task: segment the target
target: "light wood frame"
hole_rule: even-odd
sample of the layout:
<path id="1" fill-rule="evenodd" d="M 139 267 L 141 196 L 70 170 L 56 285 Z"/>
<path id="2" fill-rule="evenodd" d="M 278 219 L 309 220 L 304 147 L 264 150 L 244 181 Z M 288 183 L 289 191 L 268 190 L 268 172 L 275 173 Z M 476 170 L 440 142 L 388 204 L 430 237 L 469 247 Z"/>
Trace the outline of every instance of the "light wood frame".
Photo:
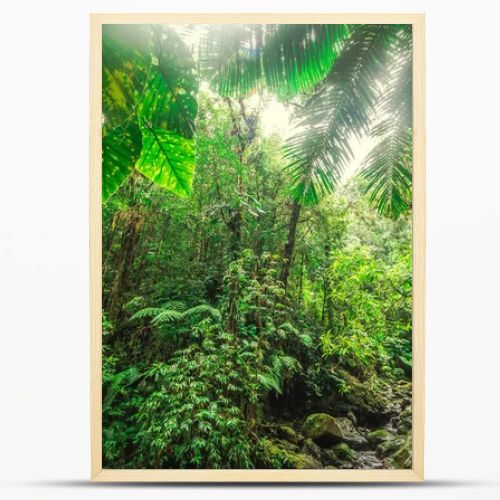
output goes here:
<path id="1" fill-rule="evenodd" d="M 91 382 L 91 475 L 92 481 L 119 482 L 242 482 L 413 482 L 422 481 L 424 477 L 424 331 L 425 309 L 425 74 L 425 14 L 419 14 L 242 14 L 90 14 L 90 246 L 90 330 Z M 413 450 L 412 469 L 404 470 L 199 470 L 162 469 L 158 470 L 102 469 L 102 332 L 101 327 L 102 289 L 101 124 L 101 92 L 102 24 L 174 24 L 178 23 L 250 24 L 280 23 L 293 24 L 310 23 L 333 24 L 347 23 L 356 24 L 376 24 L 391 23 L 412 24 L 413 28 L 413 253 L 413 370 L 412 393 L 413 417 L 412 426 Z"/>

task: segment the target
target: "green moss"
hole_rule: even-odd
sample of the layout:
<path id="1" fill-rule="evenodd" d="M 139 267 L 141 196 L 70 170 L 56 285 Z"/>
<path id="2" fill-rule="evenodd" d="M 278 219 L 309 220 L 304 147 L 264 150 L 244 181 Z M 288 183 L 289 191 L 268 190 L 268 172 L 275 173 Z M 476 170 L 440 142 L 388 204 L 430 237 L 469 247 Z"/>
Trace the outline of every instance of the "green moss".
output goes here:
<path id="1" fill-rule="evenodd" d="M 404 441 L 400 448 L 388 458 L 393 469 L 411 469 L 412 465 L 412 445 L 411 434 L 409 434 Z"/>
<path id="2" fill-rule="evenodd" d="M 342 440 L 343 434 L 338 422 L 330 415 L 323 413 L 319 413 L 308 416 L 303 425 L 303 429 L 306 439 L 311 439 L 321 446 L 330 446 Z"/>
<path id="3" fill-rule="evenodd" d="M 384 457 L 388 457 L 394 453 L 402 446 L 404 442 L 404 438 L 398 437 L 394 439 L 382 442 L 378 445 L 377 450 L 378 454 Z"/>
<path id="4" fill-rule="evenodd" d="M 289 426 L 285 425 L 279 425 L 277 428 L 277 433 L 280 438 L 295 444 L 296 442 L 297 444 L 297 435 L 293 428 Z"/>
<path id="5" fill-rule="evenodd" d="M 321 463 L 309 455 L 289 450 L 284 447 L 282 442 L 277 442 L 266 439 L 261 439 L 258 444 L 258 451 L 259 465 L 264 468 L 283 469 L 312 469 L 321 468 Z"/>
<path id="6" fill-rule="evenodd" d="M 377 429 L 369 434 L 368 437 L 368 441 L 372 444 L 377 445 L 383 442 L 392 440 L 394 439 L 394 435 L 392 433 L 385 429 Z"/>
<path id="7" fill-rule="evenodd" d="M 336 457 L 337 457 L 341 460 L 347 460 L 352 462 L 356 460 L 358 454 L 345 443 L 340 443 L 333 448 L 333 452 L 334 452 Z"/>
<path id="8" fill-rule="evenodd" d="M 412 409 L 411 405 L 407 405 L 401 413 L 400 415 L 400 419 L 399 432 L 402 433 L 406 433 L 410 431 L 412 427 Z"/>
<path id="9" fill-rule="evenodd" d="M 390 394 L 390 389 L 387 385 L 387 391 L 379 389 L 377 390 L 368 384 L 363 383 L 357 378 L 344 370 L 339 371 L 339 373 L 346 383 L 350 391 L 343 395 L 344 398 L 358 414 L 370 415 L 380 417 L 380 415 L 386 414 L 391 410 L 392 406 L 390 399 L 386 394 Z"/>

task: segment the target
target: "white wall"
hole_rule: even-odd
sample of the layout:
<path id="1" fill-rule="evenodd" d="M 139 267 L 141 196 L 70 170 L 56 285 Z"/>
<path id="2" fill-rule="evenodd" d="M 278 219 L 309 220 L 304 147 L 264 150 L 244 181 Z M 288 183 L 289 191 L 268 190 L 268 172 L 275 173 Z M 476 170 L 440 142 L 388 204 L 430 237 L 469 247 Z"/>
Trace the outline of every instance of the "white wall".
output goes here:
<path id="1" fill-rule="evenodd" d="M 500 329 L 499 324 L 500 248 L 499 71 L 499 2 L 389 1 L 310 1 L 297 4 L 255 0 L 249 3 L 184 1 L 16 1 L 2 4 L 0 76 L 1 171 L 0 192 L 0 325 L 2 340 L 0 347 L 0 472 L 8 498 L 130 498 L 139 494 L 147 498 L 179 493 L 171 489 L 85 486 L 89 474 L 88 257 L 87 197 L 88 77 L 88 12 L 165 11 L 281 11 L 285 7 L 296 11 L 351 12 L 427 12 L 428 121 L 428 252 L 426 473 L 430 485 L 413 487 L 318 487 L 310 493 L 301 488 L 181 489 L 180 494 L 202 495 L 206 498 L 246 498 L 269 493 L 279 498 L 297 498 L 310 494 L 322 499 L 337 494 L 344 498 L 424 498 L 499 498 L 499 485 L 486 482 L 499 475 L 499 392 Z"/>

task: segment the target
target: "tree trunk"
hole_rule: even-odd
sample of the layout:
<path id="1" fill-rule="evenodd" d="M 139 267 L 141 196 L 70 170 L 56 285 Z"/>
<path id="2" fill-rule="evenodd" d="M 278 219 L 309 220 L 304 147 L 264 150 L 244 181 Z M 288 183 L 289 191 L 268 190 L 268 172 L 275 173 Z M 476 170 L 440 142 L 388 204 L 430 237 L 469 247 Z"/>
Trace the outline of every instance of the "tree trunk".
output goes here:
<path id="1" fill-rule="evenodd" d="M 113 286 L 110 299 L 110 319 L 116 325 L 119 321 L 123 304 L 123 298 L 125 293 L 128 289 L 130 272 L 131 272 L 133 263 L 134 250 L 139 240 L 140 230 L 144 220 L 143 216 L 137 212 L 133 211 L 127 216 L 122 234 L 121 247 L 117 259 L 117 263 Z"/>
<path id="2" fill-rule="evenodd" d="M 288 226 L 288 235 L 283 254 L 284 261 L 280 276 L 280 278 L 286 289 L 288 280 L 292 262 L 296 238 L 297 226 L 301 208 L 300 202 L 294 201 L 293 203 Z"/>
<path id="3" fill-rule="evenodd" d="M 242 216 L 240 207 L 233 209 L 228 225 L 231 234 L 230 239 L 230 250 L 231 260 L 233 261 L 238 259 L 240 254 L 241 238 L 241 230 Z"/>

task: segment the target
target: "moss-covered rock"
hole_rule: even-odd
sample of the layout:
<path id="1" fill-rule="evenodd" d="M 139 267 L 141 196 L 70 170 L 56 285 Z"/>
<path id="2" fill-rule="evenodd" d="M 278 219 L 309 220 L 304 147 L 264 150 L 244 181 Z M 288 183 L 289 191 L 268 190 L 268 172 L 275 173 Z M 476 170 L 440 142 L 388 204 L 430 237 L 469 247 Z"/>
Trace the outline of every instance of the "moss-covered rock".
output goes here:
<path id="1" fill-rule="evenodd" d="M 335 419 L 337 423 L 341 430 L 343 438 L 341 439 L 345 442 L 351 447 L 356 450 L 360 450 L 368 448 L 368 441 L 356 428 L 350 419 L 346 417 L 337 417 Z"/>
<path id="2" fill-rule="evenodd" d="M 303 431 L 306 439 L 312 439 L 317 444 L 323 447 L 329 447 L 343 440 L 343 434 L 341 429 L 335 418 L 325 413 L 318 413 L 308 416 L 303 425 Z"/>
<path id="3" fill-rule="evenodd" d="M 294 451 L 294 452 L 299 451 L 299 446 L 287 440 L 281 439 L 277 439 L 273 441 L 283 448 L 287 450 Z"/>
<path id="4" fill-rule="evenodd" d="M 411 404 L 410 404 L 403 409 L 400 415 L 400 422 L 398 430 L 402 434 L 410 432 L 412 428 L 412 408 Z"/>
<path id="5" fill-rule="evenodd" d="M 396 437 L 392 440 L 388 440 L 380 443 L 377 447 L 377 452 L 380 456 L 384 457 L 388 457 L 398 450 L 403 444 L 406 439 L 403 437 Z"/>
<path id="6" fill-rule="evenodd" d="M 307 454 L 320 461 L 321 461 L 323 452 L 322 448 L 316 444 L 313 440 L 309 438 L 304 441 L 303 451 Z"/>
<path id="7" fill-rule="evenodd" d="M 293 428 L 287 425 L 279 425 L 276 430 L 277 432 L 278 437 L 285 440 L 295 444 L 299 441 L 298 440 L 297 435 Z"/>
<path id="8" fill-rule="evenodd" d="M 338 459 L 345 461 L 354 462 L 357 457 L 357 453 L 346 443 L 341 443 L 336 445 L 333 449 L 333 451 Z"/>
<path id="9" fill-rule="evenodd" d="M 299 453 L 290 453 L 288 457 L 289 462 L 293 466 L 290 468 L 299 469 L 318 469 L 322 468 L 321 462 L 308 455 Z"/>
<path id="10" fill-rule="evenodd" d="M 390 386 L 386 384 L 382 384 L 379 388 L 375 389 L 371 384 L 364 383 L 357 378 L 344 370 L 339 373 L 345 381 L 350 390 L 342 396 L 349 408 L 361 422 L 367 420 L 379 423 L 386 421 L 388 416 L 395 411 L 397 403 Z"/>
<path id="11" fill-rule="evenodd" d="M 322 462 L 325 466 L 327 469 L 326 465 L 336 468 L 338 468 L 338 466 L 342 464 L 342 461 L 338 458 L 333 449 L 326 449 L 322 450 Z"/>
<path id="12" fill-rule="evenodd" d="M 304 436 L 300 433 L 298 433 L 296 434 L 297 444 L 301 445 L 303 444 L 305 440 Z"/>
<path id="13" fill-rule="evenodd" d="M 408 434 L 401 446 L 389 457 L 389 462 L 391 467 L 395 469 L 411 469 L 412 465 L 412 443 L 411 434 Z"/>
<path id="14" fill-rule="evenodd" d="M 257 448 L 258 468 L 287 469 L 317 469 L 322 467 L 322 464 L 317 460 L 309 455 L 292 451 L 284 446 L 284 442 L 270 440 L 265 438 L 260 440 Z"/>
<path id="15" fill-rule="evenodd" d="M 412 382 L 401 382 L 394 385 L 393 388 L 394 393 L 400 401 L 404 402 L 411 403 L 412 399 Z"/>
<path id="16" fill-rule="evenodd" d="M 368 436 L 368 440 L 372 446 L 377 446 L 381 443 L 386 441 L 390 441 L 394 439 L 394 435 L 389 431 L 386 429 L 379 429 L 372 431 Z"/>

